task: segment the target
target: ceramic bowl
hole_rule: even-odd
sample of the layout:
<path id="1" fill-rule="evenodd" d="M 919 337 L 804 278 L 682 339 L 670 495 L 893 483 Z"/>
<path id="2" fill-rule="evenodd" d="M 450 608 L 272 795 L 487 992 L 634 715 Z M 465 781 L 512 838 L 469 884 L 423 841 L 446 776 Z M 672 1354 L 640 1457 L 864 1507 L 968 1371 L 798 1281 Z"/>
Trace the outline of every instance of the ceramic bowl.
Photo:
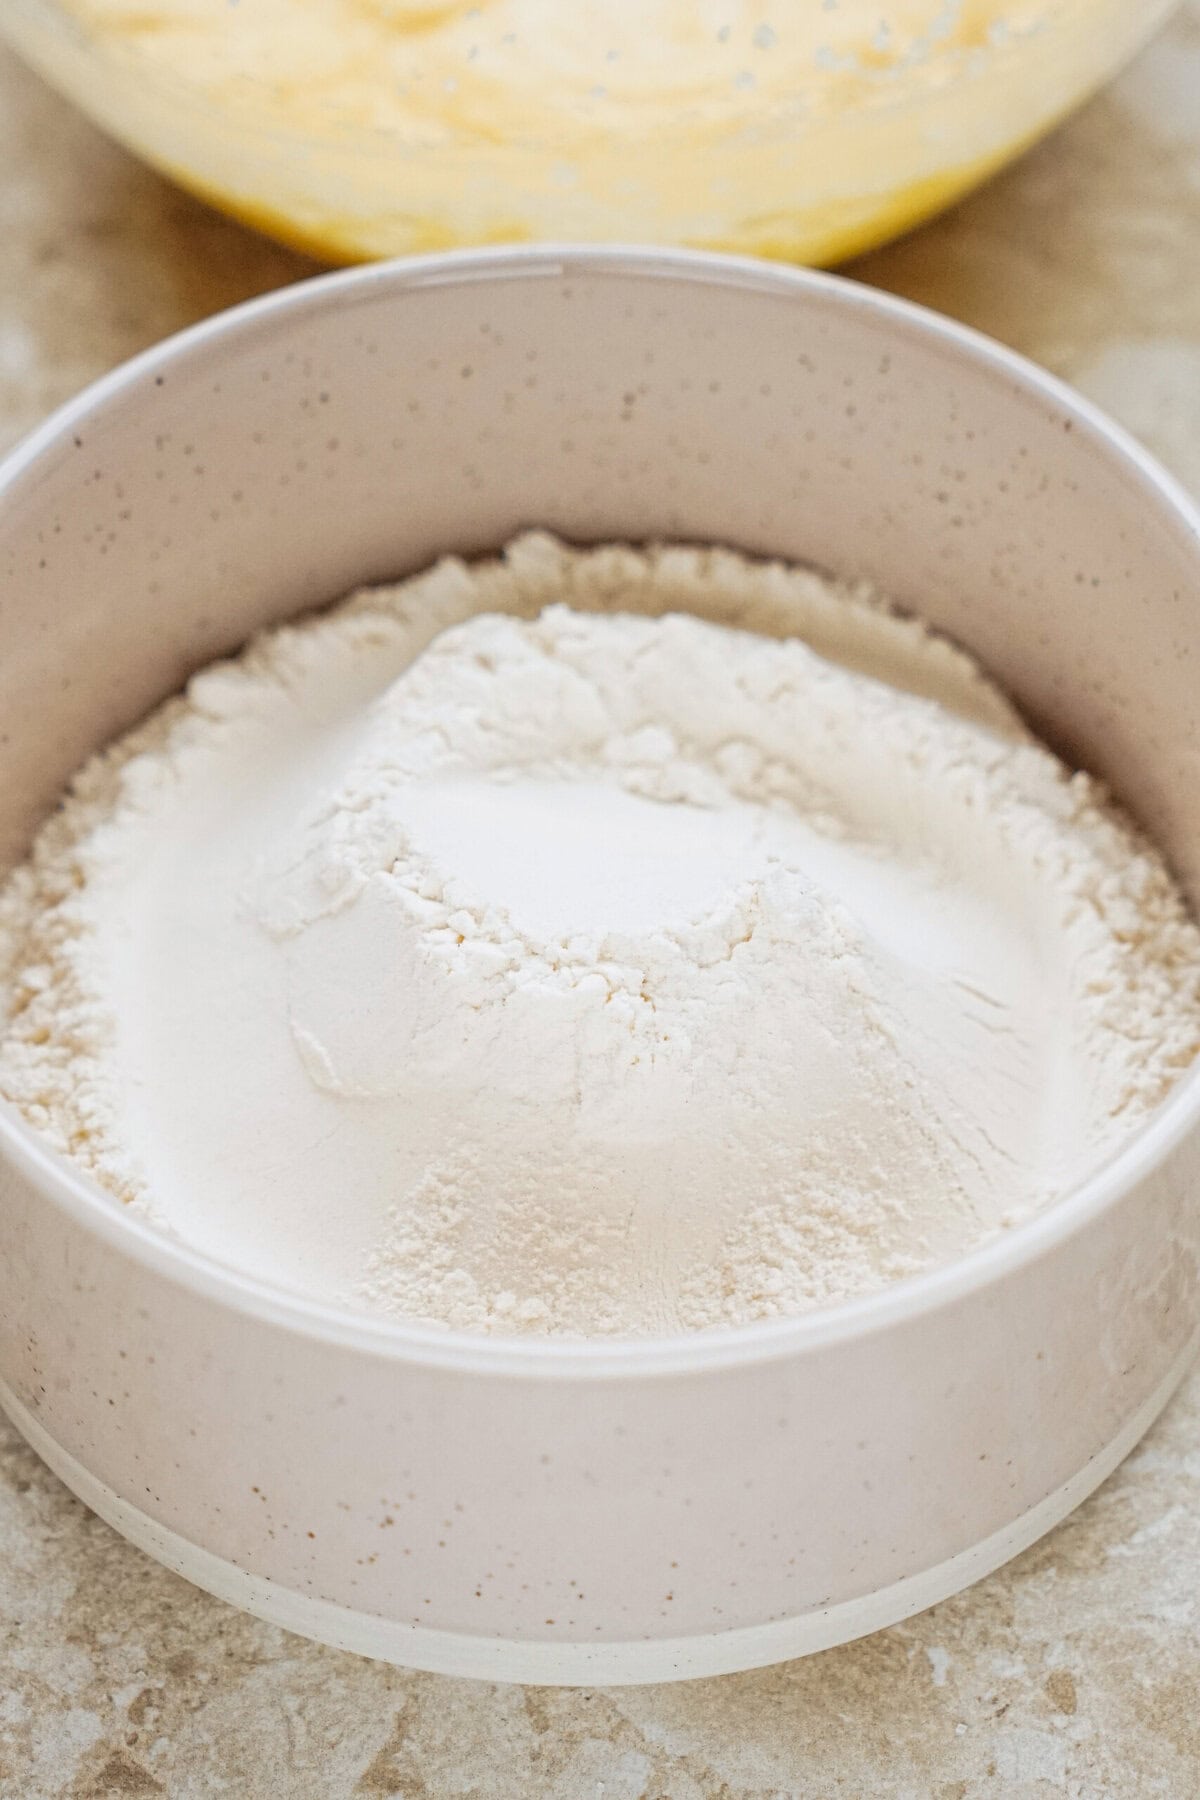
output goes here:
<path id="1" fill-rule="evenodd" d="M 1153 1419 L 1180 1377 L 1195 1341 L 1200 1281 L 1200 1077 L 1191 1076 L 1111 1164 L 1038 1217 L 944 1268 L 798 1320 L 661 1340 L 576 1343 L 475 1338 L 356 1315 L 276 1290 L 157 1233 L 56 1156 L 10 1111 L 0 1119 L 0 1400 L 37 1450 L 79 1496 L 142 1548 L 232 1603 L 329 1642 L 432 1671 L 539 1682 L 635 1682 L 736 1670 L 818 1649 L 899 1619 L 962 1587 L 1032 1542 L 1105 1477 Z M 108 377 L 42 427 L 0 471 L 0 855 L 17 857 L 74 766 L 207 662 L 262 626 L 450 551 L 484 552 L 531 523 L 582 541 L 663 536 L 726 543 L 870 579 L 972 648 L 1062 752 L 1108 779 L 1200 896 L 1200 522 L 1184 496 L 1133 442 L 1053 379 L 955 324 L 840 280 L 712 256 L 617 250 L 513 250 L 385 264 L 282 291 L 188 331 Z"/>

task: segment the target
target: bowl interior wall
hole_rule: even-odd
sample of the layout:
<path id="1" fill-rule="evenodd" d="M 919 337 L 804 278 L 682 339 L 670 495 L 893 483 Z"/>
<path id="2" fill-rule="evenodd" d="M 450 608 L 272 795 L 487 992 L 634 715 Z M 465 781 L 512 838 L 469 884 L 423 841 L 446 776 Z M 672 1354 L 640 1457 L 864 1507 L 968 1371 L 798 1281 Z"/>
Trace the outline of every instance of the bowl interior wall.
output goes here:
<path id="1" fill-rule="evenodd" d="M 948 335 L 847 296 L 846 285 L 750 270 L 702 280 L 699 271 L 612 256 L 606 261 L 479 259 L 449 279 L 428 269 L 376 270 L 189 342 L 99 398 L 0 491 L 0 863 L 18 856 L 75 765 L 205 663 L 259 628 L 367 582 L 411 572 L 444 551 L 492 550 L 520 527 L 543 524 L 577 540 L 669 537 L 725 543 L 869 579 L 972 648 L 1065 753 L 1109 780 L 1200 894 L 1200 546 L 1186 521 L 1092 426 Z"/>

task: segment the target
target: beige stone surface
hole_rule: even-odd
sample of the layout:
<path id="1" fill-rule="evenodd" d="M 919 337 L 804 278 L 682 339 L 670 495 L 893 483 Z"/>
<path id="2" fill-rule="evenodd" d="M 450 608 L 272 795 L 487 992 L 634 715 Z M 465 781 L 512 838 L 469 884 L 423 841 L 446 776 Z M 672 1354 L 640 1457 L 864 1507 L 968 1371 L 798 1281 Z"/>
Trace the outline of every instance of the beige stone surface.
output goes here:
<path id="1" fill-rule="evenodd" d="M 755 1675 L 636 1691 L 535 1691 L 414 1676 L 317 1647 L 235 1613 L 157 1567 L 85 1511 L 0 1420 L 0 1796 L 12 1800 L 114 1796 L 401 1797 L 405 1800 L 825 1800 L 1013 1800 L 1200 1795 L 1200 1377 L 1194 1377 L 1140 1449 L 1088 1504 L 1033 1551 L 971 1592 L 860 1644 Z M 1115 88 L 1019 166 L 943 221 L 857 266 L 856 274 L 960 315 L 1067 375 L 1119 416 L 1200 490 L 1200 0 L 1196 0 Z M 237 299 L 307 274 L 310 266 L 210 214 L 114 150 L 13 63 L 0 56 L 0 439 L 8 443 L 82 383 L 156 338 Z"/>

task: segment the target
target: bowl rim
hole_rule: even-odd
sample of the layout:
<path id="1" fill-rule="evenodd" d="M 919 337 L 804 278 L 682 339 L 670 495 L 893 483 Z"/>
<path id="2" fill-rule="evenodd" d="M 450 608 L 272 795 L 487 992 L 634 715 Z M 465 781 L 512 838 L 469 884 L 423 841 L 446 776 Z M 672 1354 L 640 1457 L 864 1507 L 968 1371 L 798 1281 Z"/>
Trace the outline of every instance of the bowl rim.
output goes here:
<path id="1" fill-rule="evenodd" d="M 794 1316 L 644 1338 L 539 1338 L 471 1333 L 360 1312 L 281 1287 L 188 1245 L 122 1208 L 97 1183 L 47 1144 L 10 1102 L 0 1101 L 0 1154 L 77 1225 L 143 1267 L 203 1299 L 300 1336 L 384 1360 L 493 1376 L 567 1380 L 679 1376 L 773 1361 L 860 1340 L 954 1304 L 1040 1259 L 1085 1228 L 1161 1167 L 1200 1121 L 1200 1068 L 1197 1063 L 1121 1149 L 1055 1202 L 948 1262 L 860 1296 Z M 920 338 L 1007 381 L 1017 393 L 1040 403 L 1094 445 L 1192 545 L 1200 578 L 1200 506 L 1134 437 L 1060 379 L 983 333 L 927 308 L 843 276 L 723 254 L 642 246 L 547 244 L 450 251 L 395 259 L 319 275 L 238 304 L 171 335 L 93 382 L 56 410 L 0 461 L 0 506 L 45 456 L 54 454 L 87 421 L 184 361 L 221 353 L 225 340 L 269 328 L 278 319 L 355 303 L 382 289 L 398 292 L 438 285 L 597 276 L 690 281 L 749 294 L 801 297 L 810 304 L 858 314 L 895 333 Z"/>

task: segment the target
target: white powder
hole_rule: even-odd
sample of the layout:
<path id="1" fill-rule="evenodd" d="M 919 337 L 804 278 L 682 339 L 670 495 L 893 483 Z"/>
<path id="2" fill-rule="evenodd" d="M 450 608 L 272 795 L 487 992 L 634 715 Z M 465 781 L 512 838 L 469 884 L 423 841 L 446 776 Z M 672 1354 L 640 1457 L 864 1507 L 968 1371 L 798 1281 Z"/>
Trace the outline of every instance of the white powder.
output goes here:
<path id="1" fill-rule="evenodd" d="M 1200 938 L 1160 862 L 1085 776 L 1071 775 L 1031 737 L 970 659 L 920 625 L 812 574 L 691 549 L 573 551 L 540 534 L 471 569 L 455 562 L 259 640 L 237 661 L 216 666 L 83 772 L 0 901 L 1 1087 L 48 1137 L 128 1202 L 225 1261 L 319 1296 L 475 1329 L 634 1333 L 748 1320 L 858 1293 L 957 1253 L 1062 1192 L 1119 1145 L 1200 1051 Z"/>

